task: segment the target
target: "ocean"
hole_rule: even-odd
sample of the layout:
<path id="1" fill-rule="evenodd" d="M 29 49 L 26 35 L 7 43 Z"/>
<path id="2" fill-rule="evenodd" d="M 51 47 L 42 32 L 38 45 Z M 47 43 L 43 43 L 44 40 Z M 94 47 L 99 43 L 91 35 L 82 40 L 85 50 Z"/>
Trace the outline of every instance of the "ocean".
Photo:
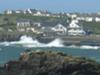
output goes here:
<path id="1" fill-rule="evenodd" d="M 18 60 L 20 56 L 21 53 L 30 48 L 34 51 L 38 50 L 39 51 L 57 51 L 65 53 L 65 54 L 77 57 L 84 57 L 95 60 L 96 62 L 100 63 L 100 48 L 96 46 L 95 47 L 93 46 L 87 46 L 83 45 L 85 46 L 80 46 L 80 47 L 72 45 L 73 46 L 67 46 L 69 47 L 62 45 L 64 44 L 62 44 L 60 39 L 56 39 L 53 41 L 47 44 L 45 44 L 41 43 L 36 40 L 34 40 L 30 37 L 24 36 L 18 41 L 9 42 L 5 41 L 7 42 L 1 42 L 0 45 L 0 65 L 2 65 L 8 62 L 9 61 L 14 60 Z"/>
<path id="2" fill-rule="evenodd" d="M 42 51 L 40 50 L 45 51 L 57 51 L 65 53 L 72 56 L 79 57 L 84 57 L 92 59 L 98 62 L 100 62 L 100 50 L 98 49 L 99 50 L 89 49 L 85 49 L 73 48 L 59 47 L 60 48 L 56 47 L 34 47 L 36 48 L 32 48 L 32 50 L 37 51 L 35 50 Z M 18 58 L 19 58 L 21 53 L 28 49 L 29 48 L 27 48 L 20 46 L 0 46 L 0 63 L 1 65 L 8 62 L 8 61 L 13 60 L 18 60 Z"/>

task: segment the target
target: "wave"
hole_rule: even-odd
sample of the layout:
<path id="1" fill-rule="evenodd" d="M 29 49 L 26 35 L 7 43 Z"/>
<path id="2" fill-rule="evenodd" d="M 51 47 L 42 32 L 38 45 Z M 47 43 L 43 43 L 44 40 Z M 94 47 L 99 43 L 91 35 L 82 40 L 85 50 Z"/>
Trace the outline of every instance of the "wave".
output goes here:
<path id="1" fill-rule="evenodd" d="M 91 49 L 98 50 L 100 47 L 100 46 L 96 46 L 84 45 L 79 46 L 73 45 L 67 46 L 69 48 L 74 48 L 87 49 Z"/>
<path id="2" fill-rule="evenodd" d="M 91 46 L 87 45 L 83 45 L 79 47 L 82 49 L 96 49 L 96 50 L 100 48 L 99 46 Z"/>
<path id="3" fill-rule="evenodd" d="M 64 47 L 64 45 L 63 45 L 61 40 L 59 39 L 58 38 L 47 44 L 43 43 L 41 43 L 37 40 L 32 38 L 32 37 L 24 35 L 24 36 L 21 37 L 19 41 L 7 42 L 8 41 L 0 43 L 0 45 L 10 46 L 11 45 L 21 45 L 25 47 Z"/>
<path id="4" fill-rule="evenodd" d="M 22 45 L 24 47 L 31 47 L 29 48 L 34 47 L 61 47 L 74 48 L 87 49 L 96 49 L 96 50 L 100 48 L 100 46 L 94 46 L 84 45 L 78 46 L 74 45 L 66 46 L 64 45 L 62 40 L 58 38 L 57 38 L 54 40 L 46 44 L 44 43 L 40 43 L 37 39 L 33 39 L 33 38 L 29 36 L 23 35 L 20 39 L 19 41 L 14 41 L 10 42 L 4 41 L 6 42 L 1 42 L 0 45 L 8 46 L 13 45 Z"/>
<path id="5" fill-rule="evenodd" d="M 10 43 L 6 41 L 4 42 L 0 42 L 0 45 L 9 46 L 10 44 Z"/>

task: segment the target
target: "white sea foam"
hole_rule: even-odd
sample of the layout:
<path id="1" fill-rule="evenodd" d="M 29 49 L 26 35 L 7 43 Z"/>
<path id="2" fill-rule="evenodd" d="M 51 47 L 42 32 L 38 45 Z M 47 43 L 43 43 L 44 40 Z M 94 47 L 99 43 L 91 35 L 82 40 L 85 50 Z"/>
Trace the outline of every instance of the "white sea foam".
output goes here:
<path id="1" fill-rule="evenodd" d="M 51 42 L 46 45 L 48 47 L 64 47 L 63 43 L 61 39 L 55 39 L 55 40 Z"/>
<path id="2" fill-rule="evenodd" d="M 1 42 L 0 45 L 9 46 L 11 44 L 9 42 L 5 41 L 6 42 Z"/>
<path id="3" fill-rule="evenodd" d="M 78 46 L 74 45 L 66 46 L 69 48 L 74 48 L 87 49 L 91 49 L 98 50 L 100 47 L 99 46 L 95 46 L 85 45 Z"/>
<path id="4" fill-rule="evenodd" d="M 4 42 L 0 43 L 0 45 L 6 45 L 4 46 L 15 45 L 19 45 L 17 44 L 21 45 L 25 47 L 64 47 L 64 45 L 63 45 L 61 40 L 60 39 L 56 39 L 53 41 L 47 44 L 43 43 L 41 43 L 37 40 L 36 39 L 32 39 L 32 37 L 24 35 L 24 36 L 21 37 L 19 41 L 8 42 Z"/>
<path id="5" fill-rule="evenodd" d="M 100 48 L 99 46 L 91 46 L 87 45 L 83 45 L 79 47 L 82 49 L 95 49 L 96 50 Z"/>
<path id="6" fill-rule="evenodd" d="M 24 47 L 66 47 L 63 45 L 63 41 L 62 40 L 58 38 L 54 40 L 47 44 L 43 43 L 41 43 L 37 40 L 32 38 L 32 37 L 24 35 L 24 36 L 21 37 L 19 41 L 15 41 L 9 42 L 5 41 L 7 42 L 1 42 L 0 45 L 8 46 L 13 45 L 22 45 Z M 73 45 L 69 46 L 65 46 L 69 48 L 74 48 L 87 49 L 95 49 L 96 50 L 100 48 L 99 46 L 94 46 L 84 45 L 80 46 Z"/>

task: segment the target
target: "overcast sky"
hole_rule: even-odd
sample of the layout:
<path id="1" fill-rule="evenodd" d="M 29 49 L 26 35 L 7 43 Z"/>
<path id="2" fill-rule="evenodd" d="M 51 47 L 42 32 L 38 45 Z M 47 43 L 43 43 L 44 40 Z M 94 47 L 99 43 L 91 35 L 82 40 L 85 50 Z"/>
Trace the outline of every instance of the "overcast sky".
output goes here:
<path id="1" fill-rule="evenodd" d="M 46 9 L 52 12 L 99 12 L 100 10 L 100 0 L 0 0 L 0 12 L 1 12 L 7 9 L 16 9 L 14 10 L 19 9 L 24 9 L 31 8 L 44 9 L 42 10 Z"/>

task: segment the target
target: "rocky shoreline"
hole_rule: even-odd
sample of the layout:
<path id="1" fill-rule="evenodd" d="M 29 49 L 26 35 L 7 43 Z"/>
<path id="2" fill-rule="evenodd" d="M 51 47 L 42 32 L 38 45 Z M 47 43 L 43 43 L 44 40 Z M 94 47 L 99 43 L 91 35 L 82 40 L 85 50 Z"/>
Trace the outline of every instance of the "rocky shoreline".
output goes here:
<path id="1" fill-rule="evenodd" d="M 10 61 L 7 63 L 2 67 L 0 67 L 0 75 L 100 75 L 100 64 L 98 64 L 94 61 L 84 58 L 75 57 L 69 56 L 65 54 L 60 52 L 48 51 L 37 51 L 27 50 L 26 52 L 22 53 L 19 59 L 20 60 L 14 61 Z"/>
<path id="2" fill-rule="evenodd" d="M 40 35 L 36 35 L 29 33 L 31 34 L 27 33 L 20 33 L 14 32 L 16 33 L 12 33 L 6 32 L 8 33 L 0 33 L 0 42 L 9 41 L 7 42 L 15 41 L 19 41 L 22 36 L 27 35 L 25 36 L 30 36 L 32 38 L 37 40 L 41 43 L 49 43 L 55 40 L 55 39 L 59 39 L 57 38 L 61 39 L 62 42 L 63 40 L 62 44 L 64 44 L 66 46 L 74 45 L 78 46 L 83 45 L 98 46 L 100 46 L 100 36 L 98 35 L 84 36 L 48 36 L 44 37 Z"/>

